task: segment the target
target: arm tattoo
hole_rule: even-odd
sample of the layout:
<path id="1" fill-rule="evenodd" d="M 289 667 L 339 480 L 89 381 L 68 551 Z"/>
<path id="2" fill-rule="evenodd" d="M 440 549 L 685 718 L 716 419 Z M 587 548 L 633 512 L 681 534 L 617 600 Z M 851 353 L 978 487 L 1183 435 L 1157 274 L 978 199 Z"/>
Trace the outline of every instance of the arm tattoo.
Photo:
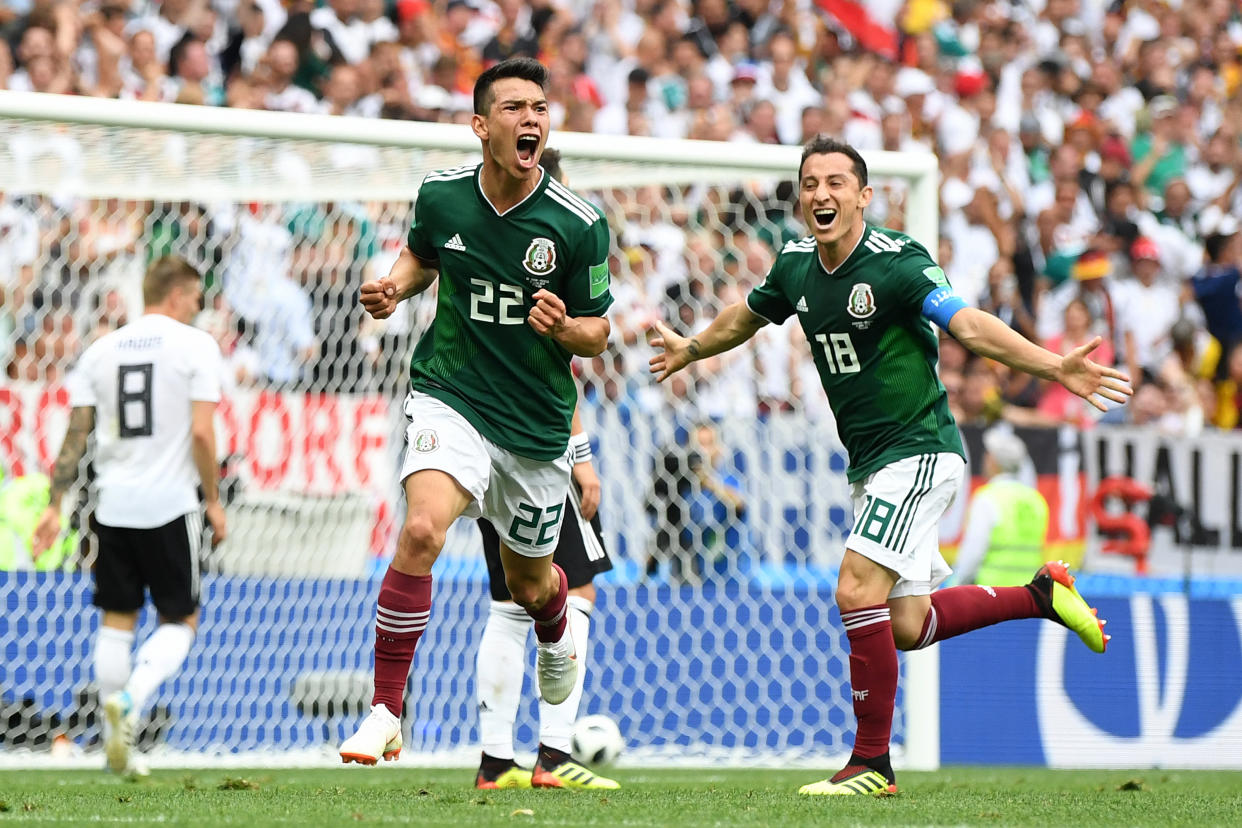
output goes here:
<path id="1" fill-rule="evenodd" d="M 63 444 L 54 465 L 50 493 L 50 500 L 55 503 L 77 479 L 81 460 L 85 453 L 89 435 L 93 429 L 95 416 L 94 407 L 73 407 Z"/>
<path id="2" fill-rule="evenodd" d="M 688 351 L 691 356 L 695 358 L 699 357 L 701 349 L 701 345 L 696 338 L 692 338 L 688 346 Z"/>

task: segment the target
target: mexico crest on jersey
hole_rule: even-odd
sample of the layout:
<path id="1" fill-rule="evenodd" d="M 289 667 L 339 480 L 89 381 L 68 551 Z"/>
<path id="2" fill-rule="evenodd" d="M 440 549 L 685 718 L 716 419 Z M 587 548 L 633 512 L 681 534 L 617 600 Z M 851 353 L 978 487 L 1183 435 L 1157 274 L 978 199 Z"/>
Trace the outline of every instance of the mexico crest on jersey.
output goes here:
<path id="1" fill-rule="evenodd" d="M 535 276 L 544 276 L 548 274 L 556 267 L 556 252 L 554 242 L 547 238 L 539 237 L 532 240 L 526 251 L 523 263 L 524 268 L 531 274 Z"/>
<path id="2" fill-rule="evenodd" d="M 870 317 L 876 311 L 876 305 L 871 286 L 866 283 L 855 283 L 847 300 L 847 309 L 850 315 L 860 319 Z"/>
<path id="3" fill-rule="evenodd" d="M 423 453 L 431 452 L 437 449 L 439 445 L 439 441 L 437 433 L 431 429 L 421 429 L 415 436 L 413 442 L 413 448 L 417 451 Z"/>

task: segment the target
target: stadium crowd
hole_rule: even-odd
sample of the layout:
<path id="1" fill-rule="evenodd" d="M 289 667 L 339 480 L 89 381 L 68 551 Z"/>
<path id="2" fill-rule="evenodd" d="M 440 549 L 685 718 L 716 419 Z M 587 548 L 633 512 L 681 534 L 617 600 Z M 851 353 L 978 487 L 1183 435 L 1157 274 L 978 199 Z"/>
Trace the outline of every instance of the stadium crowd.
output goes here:
<path id="1" fill-rule="evenodd" d="M 1138 385 L 1134 403 L 1102 417 L 1183 434 L 1242 425 L 1242 232 L 1242 12 L 1233 0 L 917 0 L 856 4 L 891 11 L 895 35 L 889 45 L 868 43 L 864 27 L 809 0 L 167 0 L 9 0 L 0 10 L 0 88 L 418 121 L 469 122 L 471 83 L 484 66 L 505 57 L 530 54 L 550 65 L 553 130 L 797 145 L 820 131 L 840 135 L 862 150 L 934 151 L 941 166 L 941 261 L 959 295 L 1055 350 L 1067 351 L 1098 333 L 1104 340 L 1096 358 L 1126 366 Z M 355 290 L 368 272 L 384 272 L 402 243 L 409 204 L 211 205 L 62 199 L 10 193 L 0 201 L 0 360 L 12 380 L 56 381 L 88 341 L 137 313 L 137 282 L 147 260 L 178 251 L 209 271 L 214 285 L 203 322 L 220 339 L 237 382 L 340 391 L 397 387 L 405 370 L 385 356 L 404 353 L 429 310 L 425 300 L 404 323 L 375 328 L 355 305 Z M 666 392 L 689 399 L 707 418 L 750 409 L 828 411 L 808 398 L 822 393 L 797 325 L 761 331 L 759 348 L 700 363 L 664 390 L 647 381 L 645 327 L 658 315 L 692 329 L 761 280 L 783 242 L 802 234 L 791 183 L 757 183 L 742 188 L 641 186 L 589 194 L 606 209 L 614 230 L 614 348 L 581 369 L 590 397 L 646 407 Z M 1092 424 L 1096 418 L 1082 400 L 975 358 L 946 338 L 939 370 L 959 423 Z M 906 187 L 877 175 L 872 220 L 901 229 Z"/>

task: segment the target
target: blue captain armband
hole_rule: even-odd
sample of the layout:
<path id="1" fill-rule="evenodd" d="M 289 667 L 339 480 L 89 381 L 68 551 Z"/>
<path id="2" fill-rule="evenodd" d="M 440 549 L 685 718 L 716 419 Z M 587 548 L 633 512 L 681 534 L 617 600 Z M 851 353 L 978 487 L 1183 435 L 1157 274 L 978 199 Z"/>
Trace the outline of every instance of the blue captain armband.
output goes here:
<path id="1" fill-rule="evenodd" d="M 925 297 L 922 307 L 921 315 L 941 328 L 947 330 L 951 318 L 960 310 L 967 307 L 966 303 L 948 288 L 944 287 L 937 287 Z"/>

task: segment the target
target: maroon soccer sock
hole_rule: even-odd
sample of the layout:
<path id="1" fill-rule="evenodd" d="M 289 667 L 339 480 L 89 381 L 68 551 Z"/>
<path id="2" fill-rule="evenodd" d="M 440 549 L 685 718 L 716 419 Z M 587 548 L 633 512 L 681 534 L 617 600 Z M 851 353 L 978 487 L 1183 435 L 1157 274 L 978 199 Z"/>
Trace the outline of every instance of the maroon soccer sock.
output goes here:
<path id="1" fill-rule="evenodd" d="M 538 641 L 547 643 L 559 641 L 564 635 L 567 624 L 567 596 L 568 592 L 567 579 L 563 570 L 557 564 L 551 564 L 559 578 L 559 585 L 556 594 L 542 607 L 537 610 L 526 610 L 535 623 L 535 631 Z"/>
<path id="2" fill-rule="evenodd" d="M 1004 621 L 1027 618 L 1041 618 L 1045 616 L 1027 586 L 998 587 L 963 585 L 937 591 L 931 595 L 931 606 L 926 617 L 916 648 L 922 648 L 943 640 Z"/>
<path id="3" fill-rule="evenodd" d="M 889 745 L 898 679 L 898 662 L 889 609 L 885 603 L 842 613 L 842 618 L 850 645 L 850 679 L 857 730 L 853 754 L 864 759 L 881 756 L 889 750 Z"/>
<path id="4" fill-rule="evenodd" d="M 402 711 L 403 695 L 416 645 L 426 625 L 430 612 L 432 579 L 430 575 L 416 576 L 404 574 L 390 567 L 383 579 L 377 604 L 374 683 L 375 687 L 372 704 L 384 704 L 391 713 L 399 718 Z"/>

